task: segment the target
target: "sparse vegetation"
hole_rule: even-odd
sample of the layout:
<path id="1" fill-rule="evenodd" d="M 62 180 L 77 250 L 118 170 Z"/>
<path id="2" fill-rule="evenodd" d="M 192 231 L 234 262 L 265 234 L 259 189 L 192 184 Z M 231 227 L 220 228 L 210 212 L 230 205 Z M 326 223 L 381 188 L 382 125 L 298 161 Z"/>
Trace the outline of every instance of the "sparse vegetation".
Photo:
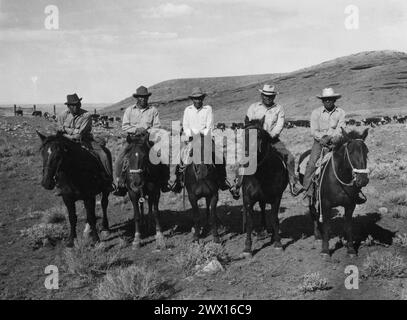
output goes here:
<path id="1" fill-rule="evenodd" d="M 21 236 L 27 238 L 31 247 L 36 248 L 47 245 L 49 243 L 54 244 L 58 241 L 63 239 L 66 235 L 66 229 L 64 225 L 51 223 L 39 223 L 41 224 L 36 224 L 32 227 L 21 230 Z"/>
<path id="2" fill-rule="evenodd" d="M 222 264 L 227 262 L 230 260 L 224 248 L 221 244 L 217 244 L 212 242 L 209 242 L 205 244 L 191 243 L 193 244 L 184 245 L 181 250 L 181 253 L 175 257 L 176 263 L 182 270 L 186 275 L 190 275 L 197 271 L 201 267 L 205 264 L 209 263 L 211 260 L 216 259 Z"/>
<path id="3" fill-rule="evenodd" d="M 299 290 L 304 293 L 310 292 L 314 292 L 320 290 L 329 290 L 330 288 L 328 285 L 328 280 L 325 278 L 321 277 L 321 276 L 319 272 L 316 272 L 312 273 L 306 273 L 302 278 L 302 283 L 299 287 Z"/>
<path id="4" fill-rule="evenodd" d="M 104 248 L 99 246 L 93 247 L 86 243 L 86 241 L 82 239 L 78 239 L 77 244 L 74 248 L 66 248 L 63 256 L 69 273 L 77 275 L 86 280 L 91 280 L 99 276 L 103 275 L 115 265 L 119 262 L 119 258 L 121 254 L 119 251 L 114 252 L 105 250 Z"/>
<path id="5" fill-rule="evenodd" d="M 44 223 L 51 224 L 60 224 L 65 222 L 66 221 L 66 217 L 65 213 L 66 209 L 64 207 L 60 206 L 58 207 L 54 207 L 44 211 L 42 215 L 42 220 Z"/>
<path id="6" fill-rule="evenodd" d="M 165 285 L 158 280 L 158 276 L 156 272 L 151 270 L 145 266 L 140 267 L 134 265 L 126 268 L 122 268 L 108 272 L 101 283 L 98 286 L 96 293 L 96 298 L 103 300 L 131 300 L 154 299 L 160 299 L 165 293 Z"/>
<path id="7" fill-rule="evenodd" d="M 405 234 L 397 234 L 396 237 L 393 238 L 393 244 L 394 244 L 401 247 L 406 248 L 407 248 L 407 234 L 403 233 Z"/>
<path id="8" fill-rule="evenodd" d="M 405 277 L 407 274 L 407 266 L 403 259 L 399 254 L 390 252 L 379 252 L 375 251 L 367 256 L 363 265 L 363 276 L 367 278 L 368 277 L 390 278 Z"/>

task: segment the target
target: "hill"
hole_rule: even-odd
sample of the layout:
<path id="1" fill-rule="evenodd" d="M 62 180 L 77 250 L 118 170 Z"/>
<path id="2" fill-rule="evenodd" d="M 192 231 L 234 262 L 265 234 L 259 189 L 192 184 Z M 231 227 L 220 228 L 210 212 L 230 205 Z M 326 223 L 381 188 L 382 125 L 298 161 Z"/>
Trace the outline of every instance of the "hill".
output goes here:
<path id="1" fill-rule="evenodd" d="M 159 109 L 162 120 L 167 124 L 170 120 L 181 119 L 184 107 L 190 104 L 188 94 L 193 87 L 200 86 L 209 93 L 206 102 L 212 105 L 214 109 L 216 122 L 226 122 L 241 121 L 249 105 L 259 99 L 258 89 L 265 83 L 269 82 L 275 84 L 280 93 L 276 101 L 285 107 L 287 116 L 291 118 L 308 118 L 311 111 L 320 104 L 316 97 L 324 87 L 332 87 L 343 95 L 342 99 L 338 101 L 338 105 L 344 108 L 350 116 L 362 116 L 384 114 L 388 115 L 403 113 L 407 113 L 407 54 L 402 52 L 388 51 L 369 51 L 342 57 L 313 66 L 289 73 L 233 77 L 203 78 L 170 80 L 159 83 L 149 88 L 153 93 L 151 101 Z M 104 109 L 104 112 L 116 114 L 122 113 L 121 109 L 130 105 L 134 100 L 130 97 Z"/>

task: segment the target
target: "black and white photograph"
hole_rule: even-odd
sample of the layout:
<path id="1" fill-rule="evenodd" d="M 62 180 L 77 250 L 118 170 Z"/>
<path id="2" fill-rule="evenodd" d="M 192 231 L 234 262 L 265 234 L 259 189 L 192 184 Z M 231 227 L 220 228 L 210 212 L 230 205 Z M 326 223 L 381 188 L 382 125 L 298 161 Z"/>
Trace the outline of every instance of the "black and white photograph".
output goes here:
<path id="1" fill-rule="evenodd" d="M 0 0 L 0 300 L 148 300 L 147 316 L 154 317 L 194 318 L 207 315 L 261 317 L 254 301 L 295 300 L 407 300 L 407 2 L 403 0 L 309 0 Z"/>

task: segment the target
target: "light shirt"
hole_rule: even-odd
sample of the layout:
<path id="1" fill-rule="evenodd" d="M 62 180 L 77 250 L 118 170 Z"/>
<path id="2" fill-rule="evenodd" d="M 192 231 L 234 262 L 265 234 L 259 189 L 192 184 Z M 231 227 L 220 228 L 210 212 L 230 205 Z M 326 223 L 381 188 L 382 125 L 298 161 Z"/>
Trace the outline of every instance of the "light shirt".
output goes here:
<path id="1" fill-rule="evenodd" d="M 250 120 L 257 119 L 261 119 L 265 117 L 264 125 L 264 129 L 269 133 L 272 138 L 277 137 L 280 135 L 284 127 L 285 117 L 284 108 L 278 104 L 274 104 L 272 107 L 268 108 L 261 102 L 253 103 L 249 108 L 247 112 L 247 116 Z"/>
<path id="2" fill-rule="evenodd" d="M 191 137 L 193 135 L 201 134 L 205 135 L 212 134 L 213 126 L 213 118 L 212 107 L 208 105 L 203 106 L 199 110 L 193 105 L 186 107 L 183 118 L 183 124 L 182 122 L 184 132 L 187 137 Z"/>
<path id="3" fill-rule="evenodd" d="M 345 111 L 337 106 L 331 111 L 326 110 L 324 106 L 323 106 L 314 110 L 311 115 L 310 128 L 311 126 L 311 133 L 315 140 L 319 141 L 322 137 L 326 135 L 333 136 L 342 135 L 341 128 L 345 128 Z"/>
<path id="4" fill-rule="evenodd" d="M 136 104 L 132 106 L 128 107 L 125 111 L 122 122 L 122 130 L 130 133 L 134 133 L 138 129 L 142 128 L 146 129 L 155 128 L 159 128 L 160 126 L 159 113 L 157 109 L 153 106 L 149 106 L 144 109 L 138 108 Z"/>
<path id="5" fill-rule="evenodd" d="M 92 121 L 91 114 L 84 109 L 80 109 L 79 113 L 78 115 L 74 115 L 68 110 L 62 113 L 59 117 L 58 121 L 61 128 L 69 136 L 74 139 L 86 138 L 91 137 Z"/>

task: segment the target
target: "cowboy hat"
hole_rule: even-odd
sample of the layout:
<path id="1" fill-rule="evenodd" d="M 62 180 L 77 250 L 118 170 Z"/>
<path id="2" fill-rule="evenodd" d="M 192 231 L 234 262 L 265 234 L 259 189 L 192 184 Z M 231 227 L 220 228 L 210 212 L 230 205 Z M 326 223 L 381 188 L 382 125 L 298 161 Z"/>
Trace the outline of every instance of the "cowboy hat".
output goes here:
<path id="1" fill-rule="evenodd" d="M 207 94 L 203 92 L 201 88 L 197 87 L 193 89 L 191 95 L 189 95 L 189 98 L 199 98 L 207 96 L 205 95 Z"/>
<path id="2" fill-rule="evenodd" d="M 147 96 L 151 96 L 152 93 L 147 91 L 149 90 L 145 87 L 143 86 L 139 86 L 141 87 L 137 88 L 136 93 L 133 94 L 133 97 L 137 98 L 138 97 Z"/>
<path id="3" fill-rule="evenodd" d="M 317 98 L 321 99 L 332 98 L 338 99 L 342 96 L 339 94 L 335 93 L 333 89 L 331 88 L 324 88 L 322 91 L 322 95 L 317 96 Z"/>
<path id="4" fill-rule="evenodd" d="M 265 84 L 262 89 L 258 89 L 258 91 L 265 95 L 269 96 L 273 96 L 279 94 L 277 93 L 279 92 L 275 91 L 275 87 L 271 85 Z"/>
<path id="5" fill-rule="evenodd" d="M 65 102 L 65 105 L 76 105 L 80 103 L 82 99 L 83 98 L 79 98 L 77 94 L 75 93 L 71 95 L 67 95 L 67 102 Z"/>

